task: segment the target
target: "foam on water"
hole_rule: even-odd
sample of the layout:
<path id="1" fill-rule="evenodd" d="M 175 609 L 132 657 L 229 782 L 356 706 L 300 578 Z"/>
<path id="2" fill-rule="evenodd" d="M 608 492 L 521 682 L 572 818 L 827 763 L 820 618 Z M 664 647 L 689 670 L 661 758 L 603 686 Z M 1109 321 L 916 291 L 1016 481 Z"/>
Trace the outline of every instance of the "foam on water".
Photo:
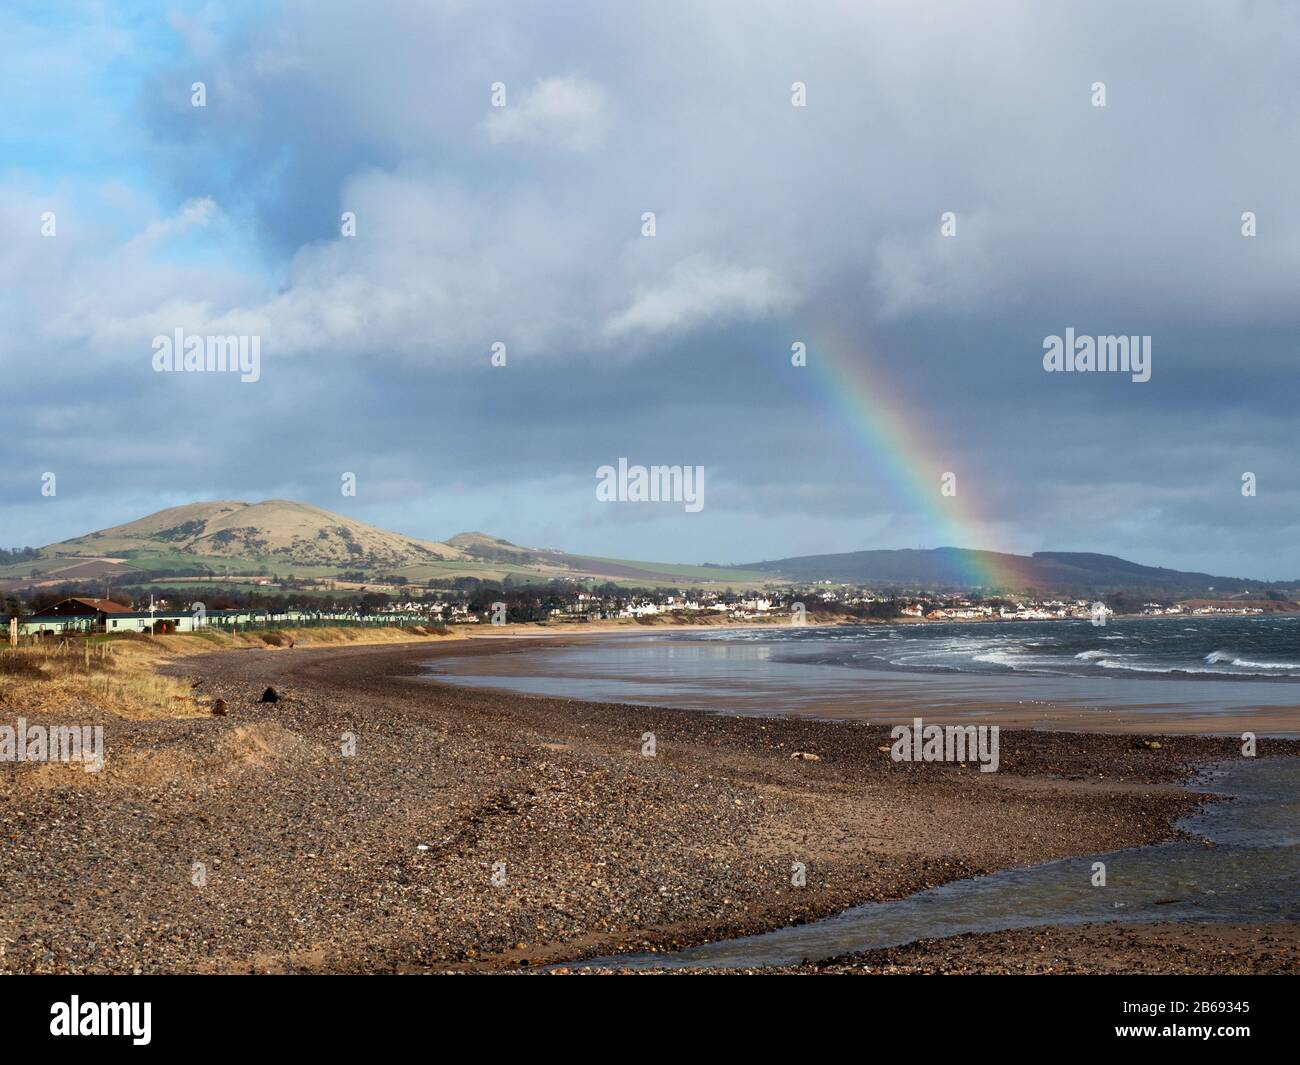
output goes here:
<path id="1" fill-rule="evenodd" d="M 1269 707 L 1300 708 L 1300 627 L 1293 618 L 1198 619 L 1190 636 L 1165 619 L 1112 621 L 1103 632 L 1086 621 L 960 623 L 823 628 L 790 626 L 736 630 L 631 633 L 518 652 L 507 661 L 496 656 L 439 659 L 431 671 L 455 676 L 458 683 L 565 697 L 733 712 L 786 713 L 827 707 L 859 714 L 892 699 L 931 713 L 964 704 L 1014 705 L 1038 701 L 1058 707 L 1137 709 L 1152 715 L 1198 713 L 1225 714 L 1225 732 L 1235 729 L 1234 716 Z M 1124 649 L 1099 642 L 1113 637 L 1124 641 Z"/>

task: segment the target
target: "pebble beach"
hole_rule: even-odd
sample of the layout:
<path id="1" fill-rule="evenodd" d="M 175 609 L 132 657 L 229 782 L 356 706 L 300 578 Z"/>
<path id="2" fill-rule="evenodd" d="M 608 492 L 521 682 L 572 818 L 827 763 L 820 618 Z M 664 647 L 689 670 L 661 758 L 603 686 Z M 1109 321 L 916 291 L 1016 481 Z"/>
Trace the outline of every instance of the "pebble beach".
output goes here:
<path id="1" fill-rule="evenodd" d="M 105 726 L 106 765 L 98 774 L 67 765 L 0 764 L 0 971 L 11 973 L 376 972 L 516 971 L 629 951 L 662 951 L 783 926 L 999 869 L 1171 839 L 1178 819 L 1206 798 L 1195 789 L 1195 766 L 1238 753 L 1235 740 L 1179 735 L 1141 744 L 1131 735 L 1003 730 L 1001 771 L 982 775 L 973 765 L 896 763 L 888 756 L 888 726 L 856 721 L 726 715 L 466 690 L 422 676 L 421 664 L 442 653 L 506 654 L 525 641 L 483 639 L 447 646 L 394 646 L 226 651 L 182 660 L 166 669 L 190 680 L 201 700 L 225 702 L 226 715 L 131 721 L 86 708 L 87 720 Z M 839 967 L 944 972 L 944 953 L 929 945 Z M 1121 971 L 1140 971 L 1159 944 L 1107 931 Z M 1295 964 L 1293 945 L 1242 965 Z M 1296 741 L 1262 740 L 1259 754 L 1296 754 Z M 958 946 L 951 964 L 969 969 L 971 951 Z M 1064 928 L 1050 934 L 1063 941 L 1086 933 Z M 804 867 L 802 886 L 791 884 L 795 863 Z M 1033 944 L 1038 932 L 1005 934 Z M 279 700 L 259 701 L 270 686 Z"/>

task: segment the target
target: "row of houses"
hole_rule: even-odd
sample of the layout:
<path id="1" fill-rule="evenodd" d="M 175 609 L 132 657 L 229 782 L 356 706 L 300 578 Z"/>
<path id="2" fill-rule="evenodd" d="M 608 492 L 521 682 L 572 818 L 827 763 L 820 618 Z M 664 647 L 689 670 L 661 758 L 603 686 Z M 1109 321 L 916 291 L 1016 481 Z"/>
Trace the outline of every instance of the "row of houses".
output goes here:
<path id="1" fill-rule="evenodd" d="M 1099 602 L 1090 603 L 1084 600 L 1069 602 L 1053 600 L 1040 602 L 1022 603 L 1013 607 L 1001 606 L 996 609 L 987 605 L 977 605 L 961 602 L 949 606 L 939 605 L 930 606 L 926 602 L 905 604 L 899 611 L 901 616 L 934 620 L 977 620 L 997 618 L 1003 620 L 1053 620 L 1066 618 L 1087 619 L 1113 615 L 1113 609 Z"/>
<path id="2" fill-rule="evenodd" d="M 293 610 L 260 610 L 248 608 L 223 610 L 181 609 L 159 607 L 146 611 L 137 611 L 110 600 L 71 598 L 18 619 L 18 635 L 55 635 L 71 633 L 104 633 L 193 632 L 207 628 L 231 631 L 247 628 L 324 624 L 417 624 L 426 619 L 417 614 L 362 614 L 358 613 Z"/>

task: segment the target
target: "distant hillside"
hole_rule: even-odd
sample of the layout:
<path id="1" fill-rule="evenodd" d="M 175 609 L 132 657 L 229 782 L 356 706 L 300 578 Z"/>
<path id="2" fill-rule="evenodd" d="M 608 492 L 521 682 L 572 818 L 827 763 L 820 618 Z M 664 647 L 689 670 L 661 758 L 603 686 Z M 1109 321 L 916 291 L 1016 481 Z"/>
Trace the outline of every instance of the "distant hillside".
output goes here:
<path id="1" fill-rule="evenodd" d="M 563 555 L 559 552 L 520 547 L 508 541 L 479 532 L 464 532 L 449 538 L 447 544 L 462 553 L 464 557 L 483 560 L 502 561 L 528 565 L 553 565 Z"/>
<path id="2" fill-rule="evenodd" d="M 482 532 L 463 532 L 444 543 L 395 533 L 313 506 L 285 500 L 256 502 L 220 501 L 187 504 L 39 549 L 0 567 L 0 591 L 68 585 L 78 582 L 130 583 L 146 573 L 160 580 L 166 575 L 182 575 L 196 579 L 269 577 L 334 578 L 378 583 L 391 576 L 414 583 L 463 578 L 542 584 L 557 579 L 653 586 L 723 582 L 756 588 L 771 579 L 765 574 L 573 556 L 557 550 L 522 547 Z"/>
<path id="3" fill-rule="evenodd" d="M 189 504 L 164 510 L 147 517 L 48 547 L 48 556 L 125 556 L 143 551 L 181 552 L 190 555 L 237 560 L 282 559 L 306 566 L 373 566 L 396 567 L 409 563 L 464 558 L 462 551 L 448 545 L 389 532 L 319 508 L 285 500 L 270 500 L 254 504 L 225 501 Z"/>
<path id="4" fill-rule="evenodd" d="M 191 503 L 17 556 L 0 567 L 0 590 L 90 582 L 113 583 L 180 575 L 199 580 L 295 577 L 377 583 L 393 577 L 396 584 L 471 578 L 532 584 L 560 580 L 641 586 L 758 588 L 767 585 L 824 581 L 917 590 L 969 589 L 1085 595 L 1122 592 L 1213 600 L 1292 586 L 1151 567 L 1103 554 L 1042 552 L 1027 556 L 948 548 L 921 550 L 876 550 L 785 558 L 742 566 L 686 565 L 573 555 L 559 550 L 524 547 L 482 532 L 462 532 L 443 542 L 391 532 L 320 508 L 283 499 L 254 503 L 223 501 Z"/>
<path id="5" fill-rule="evenodd" d="M 1284 586 L 1282 582 L 1273 583 L 1147 566 L 1109 555 L 1089 553 L 1037 552 L 1032 555 L 1017 555 L 948 547 L 932 549 L 875 550 L 787 558 L 743 565 L 743 569 L 760 571 L 798 581 L 830 581 L 865 585 L 922 588 L 950 588 L 995 587 L 1004 591 L 1043 592 L 1078 595 L 1120 590 L 1185 595 L 1213 590 L 1217 596 Z"/>

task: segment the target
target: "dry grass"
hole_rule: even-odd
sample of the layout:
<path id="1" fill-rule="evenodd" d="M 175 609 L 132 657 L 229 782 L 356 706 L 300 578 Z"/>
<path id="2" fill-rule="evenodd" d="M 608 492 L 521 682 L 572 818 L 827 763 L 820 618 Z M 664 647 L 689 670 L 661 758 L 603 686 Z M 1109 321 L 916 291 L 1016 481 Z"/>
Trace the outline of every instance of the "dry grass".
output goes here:
<path id="1" fill-rule="evenodd" d="M 203 712 L 191 698 L 187 682 L 155 673 L 150 657 L 123 652 L 116 641 L 95 643 L 75 640 L 62 643 L 0 650 L 0 703 L 32 713 L 56 713 L 71 705 L 90 705 L 130 718 L 190 716 Z"/>
<path id="2" fill-rule="evenodd" d="M 72 705 L 99 707 L 124 718 L 137 719 L 201 716 L 210 711 L 194 697 L 187 680 L 158 674 L 157 666 L 177 657 L 220 649 L 263 649 L 346 644 L 396 643 L 416 639 L 439 639 L 443 630 L 423 629 L 322 627 L 228 634 L 217 631 L 159 636 L 133 635 L 94 640 L 77 639 L 16 648 L 0 647 L 0 706 L 34 714 L 59 712 Z"/>

